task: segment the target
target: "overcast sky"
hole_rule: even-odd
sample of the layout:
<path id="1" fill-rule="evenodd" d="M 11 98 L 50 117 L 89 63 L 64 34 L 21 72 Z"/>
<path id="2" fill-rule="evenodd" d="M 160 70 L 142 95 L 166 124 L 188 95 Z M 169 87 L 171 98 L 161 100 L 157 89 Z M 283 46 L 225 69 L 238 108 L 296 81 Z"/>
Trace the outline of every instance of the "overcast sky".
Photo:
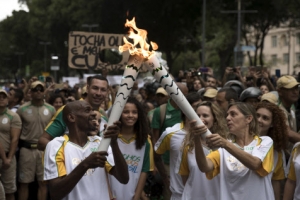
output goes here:
<path id="1" fill-rule="evenodd" d="M 22 7 L 18 4 L 18 0 L 0 0 L 0 21 L 1 21 L 7 17 L 7 16 L 11 16 L 12 15 L 12 11 L 14 10 L 18 10 L 22 9 L 28 11 L 27 7 L 26 6 L 22 6 Z"/>

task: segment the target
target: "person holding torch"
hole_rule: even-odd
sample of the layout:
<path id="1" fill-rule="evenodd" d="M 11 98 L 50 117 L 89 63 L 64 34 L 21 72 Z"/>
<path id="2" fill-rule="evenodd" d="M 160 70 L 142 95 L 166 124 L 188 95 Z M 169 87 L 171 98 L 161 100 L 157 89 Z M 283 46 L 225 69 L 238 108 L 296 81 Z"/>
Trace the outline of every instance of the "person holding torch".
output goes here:
<path id="1" fill-rule="evenodd" d="M 189 122 L 187 119 L 185 123 L 187 132 L 183 141 L 176 165 L 175 172 L 181 175 L 182 180 L 184 187 L 182 195 L 182 200 L 189 200 L 196 199 L 200 200 L 215 199 L 220 199 L 220 193 L 215 191 L 217 191 L 220 189 L 219 176 L 218 176 L 212 180 L 208 180 L 205 176 L 198 168 L 195 157 L 195 139 L 189 128 Z M 226 127 L 226 121 L 223 112 L 220 107 L 213 103 L 204 101 L 205 102 L 198 103 L 195 109 L 198 115 L 208 129 L 213 133 L 217 133 L 224 138 L 227 138 L 228 130 L 224 127 Z M 205 155 L 208 155 L 210 153 L 211 149 L 207 147 L 204 140 L 200 138 Z M 199 186 L 201 187 L 195 187 L 195 185 Z"/>
<path id="2" fill-rule="evenodd" d="M 196 125 L 196 121 L 192 121 L 190 125 L 192 129 L 191 133 L 192 133 L 195 139 L 195 154 L 198 167 L 203 172 L 205 172 L 208 179 L 212 179 L 218 175 L 220 178 L 220 199 L 229 199 L 233 200 L 244 199 L 250 200 L 265 199 L 271 200 L 274 199 L 274 194 L 271 181 L 274 161 L 273 140 L 267 136 L 258 136 L 259 132 L 255 109 L 250 105 L 242 103 L 233 103 L 235 104 L 230 104 L 227 113 L 227 125 L 230 133 L 231 141 L 224 138 L 217 134 L 211 134 L 206 137 L 206 143 L 209 148 L 220 147 L 217 151 L 214 151 L 205 156 L 200 138 L 201 135 L 206 132 L 207 127 L 203 125 Z"/>
<path id="3" fill-rule="evenodd" d="M 142 198 L 142 192 L 145 185 L 148 173 L 154 170 L 154 166 L 153 151 L 151 140 L 149 134 L 150 130 L 146 114 L 143 109 L 142 105 L 133 97 L 129 97 L 126 103 L 120 118 L 121 124 L 120 128 L 120 132 L 118 136 L 117 142 L 126 162 L 128 166 L 128 172 L 130 178 L 128 184 L 125 185 L 121 183 L 114 177 L 110 176 L 111 179 L 112 191 L 116 199 L 133 200 L 138 200 Z"/>
<path id="4" fill-rule="evenodd" d="M 90 200 L 105 199 L 112 199 L 109 183 L 106 178 L 106 172 L 115 177 L 120 183 L 127 184 L 129 180 L 127 165 L 119 148 L 117 138 L 120 128 L 120 122 L 116 122 L 107 128 L 103 137 L 106 138 L 111 138 L 110 148 L 106 151 L 96 152 L 98 146 L 101 140 L 100 136 L 89 136 L 89 132 L 93 132 L 97 129 L 96 122 L 96 114 L 93 110 L 92 106 L 86 101 L 75 101 L 67 104 L 63 109 L 63 118 L 69 131 L 68 135 L 57 137 L 48 143 L 44 156 L 44 180 L 48 182 L 51 199 L 57 199 L 72 200 L 76 199 L 81 200 L 86 199 Z"/>

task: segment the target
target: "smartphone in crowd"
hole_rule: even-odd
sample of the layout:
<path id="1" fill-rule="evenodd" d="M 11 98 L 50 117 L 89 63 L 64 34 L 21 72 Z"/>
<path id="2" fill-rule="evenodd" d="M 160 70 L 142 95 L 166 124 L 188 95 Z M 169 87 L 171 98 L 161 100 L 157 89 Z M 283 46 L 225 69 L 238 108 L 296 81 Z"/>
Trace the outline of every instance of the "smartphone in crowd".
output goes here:
<path id="1" fill-rule="evenodd" d="M 208 72 L 208 68 L 204 67 L 202 67 L 198 70 L 202 73 L 207 73 Z"/>
<path id="2" fill-rule="evenodd" d="M 201 76 L 201 72 L 197 71 L 193 71 L 195 72 L 192 72 L 192 76 Z"/>
<path id="3" fill-rule="evenodd" d="M 53 82 L 52 77 L 48 76 L 47 76 L 45 80 L 46 85 L 47 89 Z"/>
<path id="4" fill-rule="evenodd" d="M 45 82 L 49 82 L 52 83 L 53 82 L 51 77 L 49 76 L 47 76 L 45 80 L 47 81 Z"/>

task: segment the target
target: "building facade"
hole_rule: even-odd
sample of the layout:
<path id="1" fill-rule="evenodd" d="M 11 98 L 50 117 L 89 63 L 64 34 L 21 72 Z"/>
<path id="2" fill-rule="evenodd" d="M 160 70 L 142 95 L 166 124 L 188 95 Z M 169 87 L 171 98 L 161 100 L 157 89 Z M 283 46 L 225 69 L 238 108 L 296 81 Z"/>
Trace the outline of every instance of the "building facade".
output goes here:
<path id="1" fill-rule="evenodd" d="M 264 48 L 263 52 L 264 60 L 264 64 L 270 68 L 271 75 L 275 75 L 276 69 L 279 70 L 281 75 L 289 74 L 290 75 L 297 75 L 300 70 L 300 29 L 288 27 L 287 26 L 283 26 L 278 28 L 272 28 L 268 33 L 264 41 Z M 245 63 L 249 62 L 248 58 L 245 54 Z M 255 52 L 251 52 L 250 55 L 253 56 Z"/>

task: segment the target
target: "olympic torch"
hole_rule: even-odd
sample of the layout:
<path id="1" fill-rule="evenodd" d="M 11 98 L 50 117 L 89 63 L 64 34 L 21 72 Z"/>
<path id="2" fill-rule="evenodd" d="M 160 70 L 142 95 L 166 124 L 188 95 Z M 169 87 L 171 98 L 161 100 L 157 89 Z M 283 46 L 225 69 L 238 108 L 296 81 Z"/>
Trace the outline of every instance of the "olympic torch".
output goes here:
<path id="1" fill-rule="evenodd" d="M 131 28 L 128 37 L 133 40 L 138 42 L 131 44 L 124 36 L 124 45 L 119 47 L 119 51 L 121 52 L 129 50 L 130 56 L 127 65 L 125 68 L 120 86 L 117 92 L 116 98 L 114 103 L 112 109 L 107 125 L 108 126 L 112 125 L 116 121 L 118 121 L 120 117 L 128 98 L 141 66 L 144 61 L 145 54 L 142 50 L 135 47 L 138 44 L 145 48 L 145 38 L 147 34 L 146 30 L 139 29 L 135 29 L 139 34 L 135 34 Z M 110 144 L 111 138 L 103 138 L 100 143 L 98 147 L 98 151 L 107 151 Z M 132 27 L 132 26 L 136 27 L 134 21 L 126 21 L 125 26 Z"/>
<path id="2" fill-rule="evenodd" d="M 147 39 L 147 31 L 142 29 L 137 28 L 135 22 L 135 17 L 130 21 L 126 20 L 125 26 L 130 28 L 129 35 L 128 37 L 133 40 L 133 43 L 129 42 L 125 37 L 124 40 L 124 45 L 119 47 L 120 52 L 128 50 L 131 55 L 129 59 L 128 64 L 125 69 L 120 87 L 117 93 L 116 99 L 113 105 L 112 110 L 110 117 L 108 121 L 108 126 L 112 124 L 120 118 L 121 114 L 126 103 L 134 82 L 138 74 L 138 71 L 143 61 L 146 60 L 146 65 L 152 73 L 158 82 L 164 87 L 171 97 L 182 111 L 189 119 L 193 119 L 197 120 L 197 124 L 202 125 L 203 123 L 197 115 L 193 109 L 175 83 L 169 75 L 167 71 L 161 66 L 156 56 L 155 55 L 155 51 L 158 47 L 156 43 L 152 42 L 151 41 L 149 45 L 146 41 Z M 101 142 L 98 148 L 98 151 L 107 151 L 110 143 L 110 139 L 104 138 Z M 203 134 L 203 139 L 209 134 L 211 134 L 209 130 L 207 133 Z M 152 47 L 152 51 L 149 51 L 150 47 Z"/>
<path id="3" fill-rule="evenodd" d="M 152 71 L 152 74 L 155 78 L 168 93 L 170 97 L 171 97 L 181 110 L 187 117 L 188 119 L 197 121 L 197 125 L 203 125 L 203 123 L 196 113 L 183 94 L 169 74 L 166 70 L 159 62 L 158 58 L 153 54 L 146 60 L 145 64 L 150 71 Z M 207 129 L 206 133 L 202 135 L 203 139 L 205 139 L 207 135 L 211 134 L 211 132 Z"/>

